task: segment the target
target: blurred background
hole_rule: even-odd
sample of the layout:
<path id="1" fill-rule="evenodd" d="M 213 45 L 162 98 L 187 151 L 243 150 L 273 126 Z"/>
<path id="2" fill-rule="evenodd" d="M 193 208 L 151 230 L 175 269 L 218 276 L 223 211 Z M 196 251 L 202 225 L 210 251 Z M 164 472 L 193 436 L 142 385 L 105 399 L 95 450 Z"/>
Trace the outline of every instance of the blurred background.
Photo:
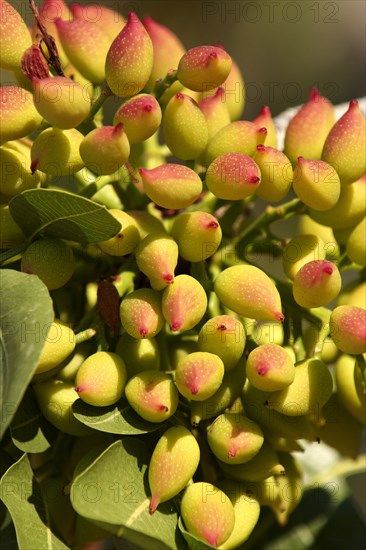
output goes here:
<path id="1" fill-rule="evenodd" d="M 187 49 L 199 45 L 221 42 L 240 67 L 246 83 L 246 104 L 244 118 L 250 120 L 258 114 L 262 105 L 269 105 L 274 116 L 288 107 L 298 105 L 306 101 L 310 87 L 315 86 L 335 104 L 365 95 L 366 80 L 365 71 L 365 41 L 366 3 L 362 0 L 297 0 L 293 1 L 279 0 L 179 0 L 108 0 L 98 2 L 125 15 L 134 10 L 139 17 L 148 15 L 168 27 L 177 34 Z M 9 0 L 31 25 L 32 15 L 27 0 Z M 89 4 L 92 0 L 77 0 L 81 4 Z M 65 0 L 68 5 L 73 0 Z"/>

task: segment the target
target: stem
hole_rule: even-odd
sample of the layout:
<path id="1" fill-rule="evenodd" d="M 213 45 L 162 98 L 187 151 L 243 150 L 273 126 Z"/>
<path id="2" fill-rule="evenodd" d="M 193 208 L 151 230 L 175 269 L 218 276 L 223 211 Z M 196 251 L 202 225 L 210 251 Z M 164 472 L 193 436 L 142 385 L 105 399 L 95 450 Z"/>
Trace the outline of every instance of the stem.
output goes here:
<path id="1" fill-rule="evenodd" d="M 49 58 L 47 58 L 41 47 L 41 51 L 46 60 L 48 64 L 52 66 L 56 73 L 60 76 L 65 76 L 62 68 L 56 44 L 53 36 L 49 35 L 46 28 L 40 20 L 39 15 L 38 9 L 35 5 L 34 0 L 29 0 L 29 4 L 32 11 L 38 28 L 42 36 L 42 40 L 46 45 L 48 52 Z"/>
<path id="2" fill-rule="evenodd" d="M 213 282 L 209 278 L 206 269 L 206 265 L 204 261 L 200 262 L 193 262 L 191 265 L 191 274 L 202 286 L 207 293 L 213 291 Z"/>
<path id="3" fill-rule="evenodd" d="M 82 331 L 76 334 L 75 337 L 76 345 L 89 340 L 92 338 L 96 335 L 96 330 L 92 328 L 88 328 L 88 329 Z"/>
<path id="4" fill-rule="evenodd" d="M 0 265 L 7 265 L 19 259 L 20 259 L 22 253 L 28 247 L 30 243 L 29 239 L 28 239 L 21 244 L 0 254 Z"/>
<path id="5" fill-rule="evenodd" d="M 89 122 L 93 121 L 94 117 L 96 114 L 101 108 L 107 99 L 113 95 L 114 95 L 110 88 L 107 85 L 104 91 L 103 89 L 97 99 L 92 103 L 88 117 L 82 122 Z"/>
<path id="6" fill-rule="evenodd" d="M 81 196 L 87 198 L 91 198 L 101 189 L 112 182 L 114 180 L 113 176 L 103 176 L 99 177 L 97 176 L 95 180 L 87 185 L 79 192 L 79 196 Z"/>
<path id="7" fill-rule="evenodd" d="M 158 101 L 162 97 L 165 92 L 174 82 L 178 80 L 177 77 L 177 71 L 174 69 L 170 69 L 164 79 L 159 80 L 155 85 L 154 92 L 155 97 Z"/>

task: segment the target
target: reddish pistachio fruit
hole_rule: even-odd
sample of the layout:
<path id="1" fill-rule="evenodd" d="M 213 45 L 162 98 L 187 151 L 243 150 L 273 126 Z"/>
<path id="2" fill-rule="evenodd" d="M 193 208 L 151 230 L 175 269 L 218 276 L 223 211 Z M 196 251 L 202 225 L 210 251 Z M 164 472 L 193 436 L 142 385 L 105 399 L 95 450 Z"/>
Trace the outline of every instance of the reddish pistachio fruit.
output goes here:
<path id="1" fill-rule="evenodd" d="M 289 123 L 287 127 L 285 139 L 285 147 L 284 152 L 294 164 L 299 156 L 311 159 L 321 159 L 323 147 L 328 134 L 332 127 L 335 121 L 334 109 L 332 105 L 326 98 L 322 97 L 317 89 L 311 89 L 308 102 L 302 106 Z"/>
<path id="2" fill-rule="evenodd" d="M 41 23 L 44 25 L 48 33 L 54 38 L 62 67 L 66 67 L 69 63 L 69 60 L 64 50 L 62 43 L 60 39 L 58 30 L 54 21 L 59 18 L 65 21 L 72 21 L 72 15 L 68 7 L 63 0 L 44 0 L 39 10 L 39 15 Z M 33 28 L 33 37 L 36 38 L 39 33 L 38 27 L 35 21 Z"/>
<path id="3" fill-rule="evenodd" d="M 71 12 L 75 19 L 80 19 L 98 25 L 108 36 L 111 42 L 119 34 L 126 23 L 125 18 L 118 12 L 105 6 L 98 4 L 87 4 L 83 5 L 75 3 L 71 5 Z"/>
<path id="4" fill-rule="evenodd" d="M 185 49 L 178 37 L 170 29 L 165 26 L 160 24 L 150 17 L 144 17 L 142 21 L 152 41 L 154 54 L 153 59 L 153 65 L 150 77 L 146 87 L 147 90 L 152 91 L 157 80 L 165 78 L 169 70 L 177 68 L 181 57 L 185 54 Z M 175 88 L 173 94 L 180 90 L 182 85 L 177 81 L 164 95 L 164 98 L 172 92 L 171 88 Z"/>
<path id="5" fill-rule="evenodd" d="M 140 243 L 136 251 L 136 259 L 139 269 L 149 278 L 152 288 L 156 290 L 161 290 L 167 286 L 171 285 L 175 282 L 174 273 L 178 260 L 178 246 L 174 239 L 166 234 L 162 233 L 153 233 L 146 236 Z"/>
<path id="6" fill-rule="evenodd" d="M 253 194 L 260 185 L 261 179 L 261 174 L 259 168 L 252 158 L 242 153 L 227 153 L 216 158 L 210 165 L 207 170 L 206 177 L 206 183 L 209 190 L 218 198 L 229 200 L 241 200 Z"/>
<path id="7" fill-rule="evenodd" d="M 145 86 L 149 79 L 153 65 L 153 48 L 151 40 L 146 30 L 135 13 L 131 12 L 128 16 L 128 21 L 111 45 L 107 54 L 105 66 L 106 79 L 110 88 L 115 95 L 123 97 L 129 97 L 135 95 Z"/>
<path id="8" fill-rule="evenodd" d="M 261 182 L 256 192 L 257 196 L 264 200 L 272 202 L 278 202 L 286 197 L 290 190 L 293 179 L 293 169 L 289 159 L 284 153 L 272 147 L 262 145 L 258 145 L 255 157 L 255 161 L 261 173 Z M 268 139 L 267 137 L 266 144 Z"/>
<path id="9" fill-rule="evenodd" d="M 326 260 L 316 260 L 307 263 L 301 267 L 294 277 L 293 294 L 295 301 L 301 306 L 307 308 L 313 308 L 322 306 L 327 304 L 337 297 L 341 288 L 342 283 L 340 274 L 335 264 Z"/>
<path id="10" fill-rule="evenodd" d="M 196 172 L 185 166 L 176 164 L 169 163 L 150 169 L 140 168 L 139 171 L 143 184 L 145 192 L 150 199 L 163 208 L 174 209 L 180 209 L 185 208 L 193 203 L 198 198 L 202 191 L 202 181 Z"/>
<path id="11" fill-rule="evenodd" d="M 69 78 L 58 76 L 32 80 L 33 88 L 33 96 L 34 104 L 38 111 L 52 126 L 62 129 L 67 129 L 76 127 L 86 118 L 89 113 L 90 107 L 90 98 L 81 85 Z"/>
<path id="12" fill-rule="evenodd" d="M 192 90 L 200 92 L 216 88 L 222 84 L 226 79 L 230 72 L 232 64 L 231 58 L 223 48 L 211 46 L 199 46 L 189 50 L 184 54 L 179 63 L 177 74 L 179 80 L 183 85 Z"/>
<path id="13" fill-rule="evenodd" d="M 34 106 L 32 94 L 25 89 L 15 86 L 4 86 L 0 88 L 0 145 L 8 141 L 18 139 L 32 133 L 38 128 L 42 121 L 42 117 Z"/>
<path id="14" fill-rule="evenodd" d="M 48 128 L 39 134 L 33 143 L 31 150 L 31 170 L 33 174 L 37 170 L 55 176 L 67 176 L 75 173 L 81 169 L 84 165 L 79 153 L 79 148 L 84 136 L 78 130 L 74 129 L 61 130 L 56 128 Z"/>
<path id="15" fill-rule="evenodd" d="M 149 510 L 151 514 L 155 511 L 158 505 L 176 496 L 187 484 L 194 474 L 198 466 L 200 458 L 200 448 L 193 434 L 186 428 L 182 426 L 174 426 L 166 430 L 161 437 L 155 447 L 150 460 L 148 474 L 151 493 L 151 500 Z"/>
<path id="16" fill-rule="evenodd" d="M 330 164 L 336 169 L 342 184 L 348 184 L 352 183 L 363 175 L 366 170 L 366 118 L 360 110 L 357 100 L 350 101 L 349 110 L 334 124 L 325 142 L 321 158 L 324 161 Z"/>
<path id="17" fill-rule="evenodd" d="M 140 237 L 135 220 L 124 211 L 116 209 L 112 209 L 108 211 L 121 225 L 121 230 L 112 238 L 102 242 L 98 243 L 99 248 L 106 253 L 113 256 L 124 256 L 133 252 L 134 252 L 137 246 L 140 241 Z"/>
<path id="18" fill-rule="evenodd" d="M 172 234 L 178 245 L 180 256 L 188 261 L 193 262 L 203 261 L 214 254 L 220 244 L 222 236 L 221 228 L 216 218 L 209 213 L 196 211 L 197 212 L 186 212 L 178 215 L 175 219 L 172 228 Z"/>
<path id="19" fill-rule="evenodd" d="M 215 292 L 223 305 L 231 309 L 240 315 L 251 318 L 261 320 L 270 320 L 283 321 L 284 317 L 281 311 L 281 298 L 272 280 L 260 269 L 254 266 L 248 265 L 237 265 L 225 269 L 217 277 L 214 284 Z"/>
<path id="20" fill-rule="evenodd" d="M 259 128 L 254 123 L 246 121 L 237 121 L 229 124 L 218 131 L 208 143 L 205 155 L 206 163 L 210 163 L 221 155 L 227 154 L 240 153 L 252 157 L 255 155 L 257 145 L 264 143 L 266 139 L 267 133 L 266 128 Z"/>
<path id="21" fill-rule="evenodd" d="M 147 288 L 141 288 L 129 294 L 123 298 L 120 307 L 120 316 L 121 322 L 124 328 L 130 336 L 137 339 L 154 337 L 162 328 L 164 324 L 164 318 L 161 309 L 161 297 L 158 292 Z"/>
<path id="22" fill-rule="evenodd" d="M 55 22 L 64 50 L 68 58 L 78 71 L 86 78 L 92 82 L 98 84 L 102 83 L 105 78 L 105 69 L 104 65 L 106 56 L 110 45 L 110 40 L 103 29 L 86 20 L 80 19 L 70 20 L 64 20 L 57 18 Z"/>
<path id="23" fill-rule="evenodd" d="M 193 352 L 182 358 L 179 362 L 175 370 L 175 383 L 180 393 L 189 400 L 198 401 L 202 401 L 212 396 L 217 391 L 221 384 L 224 374 L 224 365 L 219 356 L 208 352 Z"/>
<path id="24" fill-rule="evenodd" d="M 198 104 L 205 116 L 208 129 L 208 139 L 210 139 L 222 128 L 230 123 L 230 116 L 225 97 L 225 89 L 221 87 L 216 90 L 215 94 L 201 100 Z"/>
<path id="25" fill-rule="evenodd" d="M 0 67 L 9 70 L 15 70 L 20 69 L 22 56 L 25 51 L 32 46 L 32 40 L 28 29 L 23 19 L 16 9 L 6 1 L 2 0 L 0 4 Z"/>
<path id="26" fill-rule="evenodd" d="M 279 345 L 270 343 L 259 346 L 251 351 L 247 359 L 246 372 L 247 377 L 251 384 L 256 388 L 263 391 L 276 391 L 284 389 L 293 382 L 295 375 L 295 368 L 294 363 L 286 350 Z"/>
<path id="27" fill-rule="evenodd" d="M 222 359 L 226 370 L 230 370 L 236 366 L 244 351 L 246 337 L 244 328 L 241 322 L 233 316 L 227 315 L 220 315 L 212 318 L 203 325 L 198 336 L 198 346 L 199 350 L 216 354 Z"/>
<path id="28" fill-rule="evenodd" d="M 146 94 L 140 94 L 125 101 L 117 111 L 114 117 L 113 124 L 122 123 L 130 143 L 133 144 L 144 141 L 150 137 L 156 132 L 160 125 L 162 116 L 160 105 L 152 95 Z"/>
<path id="29" fill-rule="evenodd" d="M 277 149 L 277 133 L 270 109 L 268 106 L 263 106 L 260 113 L 257 117 L 253 119 L 253 123 L 259 128 L 265 127 L 267 129 L 266 146 Z"/>
<path id="30" fill-rule="evenodd" d="M 334 167 L 321 160 L 307 160 L 302 157 L 298 157 L 298 163 L 294 171 L 293 187 L 296 194 L 306 205 L 315 210 L 322 211 L 329 210 L 336 205 L 339 199 L 341 188 L 339 177 Z"/>
<path id="31" fill-rule="evenodd" d="M 330 333 L 333 340 L 337 347 L 344 352 L 353 355 L 362 354 L 366 352 L 366 310 L 361 307 L 344 305 L 345 306 L 339 306 L 333 310 L 330 319 Z"/>
<path id="32" fill-rule="evenodd" d="M 225 413 L 218 416 L 210 426 L 207 433 L 207 437 L 208 443 L 214 455 L 222 461 L 228 464 L 241 464 L 249 461 L 257 454 L 262 446 L 264 439 L 262 430 L 253 420 L 238 414 Z"/>
<path id="33" fill-rule="evenodd" d="M 119 123 L 115 126 L 103 126 L 95 129 L 85 136 L 80 145 L 80 154 L 86 166 L 94 172 L 100 175 L 106 175 L 113 174 L 127 162 L 130 152 L 130 144 L 124 129 L 123 125 Z"/>
<path id="34" fill-rule="evenodd" d="M 17 195 L 23 191 L 35 188 L 40 186 L 41 182 L 40 174 L 37 172 L 33 174 L 30 170 L 30 148 L 27 146 L 20 148 L 14 146 L 15 142 L 7 142 L 4 146 L 0 148 L 0 168 L 1 172 L 0 185 L 0 193 L 9 197 Z M 2 237 L 6 236 L 3 233 Z"/>
<path id="35" fill-rule="evenodd" d="M 203 153 L 206 147 L 208 139 L 208 128 L 205 116 L 195 101 L 188 95 L 182 93 L 178 93 L 171 98 L 165 109 L 163 119 L 163 132 L 166 143 L 173 154 L 178 157 L 184 160 L 188 160 L 195 159 Z"/>
<path id="36" fill-rule="evenodd" d="M 234 509 L 228 496 L 219 489 L 211 484 L 204 482 L 197 482 L 188 486 L 183 495 L 181 503 L 181 512 L 184 523 L 188 531 L 201 540 L 217 548 L 228 539 L 234 529 L 235 519 Z"/>
<path id="37" fill-rule="evenodd" d="M 125 395 L 127 400 L 136 413 L 144 419 L 150 422 L 162 422 L 172 416 L 176 411 L 178 404 L 178 392 L 171 377 L 164 373 L 156 370 L 145 370 L 132 377 L 127 383 L 125 389 Z"/>
<path id="38" fill-rule="evenodd" d="M 207 297 L 204 289 L 200 283 L 194 278 L 185 274 L 175 277 L 174 284 L 167 286 L 163 293 L 162 304 L 163 315 L 173 331 L 184 331 L 189 330 L 195 326 L 202 319 L 207 307 Z"/>
<path id="39" fill-rule="evenodd" d="M 340 195 L 338 201 L 333 208 L 326 211 L 318 211 L 310 209 L 309 214 L 311 218 L 320 224 L 331 227 L 334 229 L 341 229 L 352 228 L 362 220 L 366 213 L 366 174 L 350 185 L 341 185 Z"/>

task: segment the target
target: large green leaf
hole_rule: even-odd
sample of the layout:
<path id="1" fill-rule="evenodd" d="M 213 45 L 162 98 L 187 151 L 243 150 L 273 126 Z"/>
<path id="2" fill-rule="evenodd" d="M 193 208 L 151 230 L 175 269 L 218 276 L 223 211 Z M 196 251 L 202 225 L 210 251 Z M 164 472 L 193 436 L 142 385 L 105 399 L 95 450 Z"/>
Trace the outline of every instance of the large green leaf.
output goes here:
<path id="1" fill-rule="evenodd" d="M 47 189 L 35 189 L 25 191 L 12 199 L 9 204 L 10 211 L 15 221 L 21 228 L 27 237 L 41 232 L 48 236 L 61 238 L 82 243 L 97 243 L 108 239 L 115 235 L 121 228 L 121 224 L 110 214 L 106 208 L 88 199 L 63 191 Z"/>
<path id="2" fill-rule="evenodd" d="M 144 443 L 140 439 L 127 437 L 114 443 L 88 464 L 83 460 L 76 469 L 71 489 L 71 501 L 74 508 L 79 514 L 98 523 L 112 532 L 146 548 L 158 548 L 162 550 L 166 548 L 177 549 L 176 539 L 177 535 L 177 515 L 171 503 L 165 503 L 159 506 L 152 516 L 149 512 L 149 503 L 147 477 L 147 465 L 150 455 Z"/>
<path id="3" fill-rule="evenodd" d="M 107 407 L 97 407 L 87 404 L 80 399 L 73 404 L 73 415 L 82 423 L 96 430 L 121 435 L 136 435 L 154 431 L 162 427 L 163 423 L 151 423 L 141 418 L 124 399 L 114 405 Z"/>
<path id="4" fill-rule="evenodd" d="M 0 484 L 0 496 L 11 514 L 15 527 L 18 543 L 20 550 L 50 549 L 55 550 L 66 550 L 68 547 L 53 533 L 50 518 L 49 505 L 43 495 L 40 487 L 33 474 L 27 455 L 23 455 L 14 465 L 10 467 L 2 478 Z"/>
<path id="5" fill-rule="evenodd" d="M 0 438 L 1 438 L 14 415 L 37 366 L 44 344 L 44 335 L 53 320 L 54 316 L 51 298 L 46 287 L 37 276 L 25 274 L 12 270 L 2 269 L 0 273 L 0 344 L 1 348 L 0 363 L 0 403 L 2 419 L 0 429 Z"/>
<path id="6" fill-rule="evenodd" d="M 44 417 L 39 409 L 33 390 L 29 387 L 26 392 L 20 405 L 10 426 L 11 436 L 14 444 L 21 450 L 28 453 L 41 453 L 48 449 L 55 440 L 57 436 L 58 432 Z"/>

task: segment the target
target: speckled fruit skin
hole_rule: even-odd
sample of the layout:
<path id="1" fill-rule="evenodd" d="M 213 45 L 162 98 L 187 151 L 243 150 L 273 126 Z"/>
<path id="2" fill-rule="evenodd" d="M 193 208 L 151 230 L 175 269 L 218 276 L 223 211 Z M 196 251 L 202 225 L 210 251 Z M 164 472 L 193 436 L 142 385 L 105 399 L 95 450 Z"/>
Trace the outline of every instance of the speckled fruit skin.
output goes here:
<path id="1" fill-rule="evenodd" d="M 366 158 L 365 154 L 366 144 L 366 121 L 365 117 L 359 109 L 358 102 L 355 100 L 350 102 L 349 109 L 334 125 L 330 131 L 325 142 L 322 154 L 322 160 L 330 164 L 336 169 L 342 184 L 348 184 L 352 183 L 363 175 L 366 171 Z"/>
<path id="2" fill-rule="evenodd" d="M 209 166 L 206 173 L 206 183 L 209 190 L 218 198 L 229 200 L 242 200 L 253 194 L 259 188 L 261 181 L 261 174 L 258 166 L 253 159 L 248 156 L 241 153 L 227 153 L 216 158 Z"/>
<path id="3" fill-rule="evenodd" d="M 155 446 L 149 465 L 148 475 L 151 494 L 151 501 L 149 510 L 152 514 L 159 504 L 172 498 L 178 494 L 187 484 L 194 474 L 198 466 L 200 458 L 200 448 L 193 434 L 186 428 L 182 426 L 174 426 L 165 431 Z"/>
<path id="4" fill-rule="evenodd" d="M 165 321 L 161 310 L 161 297 L 159 293 L 151 289 L 142 288 L 132 292 L 123 298 L 120 307 L 120 314 L 121 322 L 124 328 L 130 336 L 138 339 L 143 338 L 151 338 L 155 336 L 159 333 L 163 326 Z"/>
<path id="5" fill-rule="evenodd" d="M 150 137 L 158 130 L 162 118 L 162 114 L 160 106 L 154 96 L 147 94 L 139 94 L 127 100 L 120 106 L 115 115 L 113 121 L 114 125 L 122 123 L 130 144 L 134 144 L 144 141 Z"/>
<path id="6" fill-rule="evenodd" d="M 71 328 L 56 318 L 48 328 L 46 335 L 43 329 L 42 334 L 45 339 L 45 344 L 43 348 L 41 356 L 39 360 L 35 374 L 43 373 L 52 369 L 58 365 L 68 357 L 73 351 L 76 345 L 75 334 Z"/>
<path id="7" fill-rule="evenodd" d="M 308 206 L 318 211 L 324 211 L 329 210 L 335 206 L 339 199 L 341 187 L 339 177 L 334 167 L 321 160 L 307 160 L 300 156 L 296 167 L 294 171 L 293 184 L 293 188 L 297 196 Z"/>
<path id="8" fill-rule="evenodd" d="M 173 209 L 178 209 L 185 208 L 193 203 L 200 195 L 202 191 L 202 183 L 200 177 L 192 170 L 186 166 L 170 163 L 150 169 L 139 168 L 139 172 L 143 183 L 144 190 L 148 197 L 158 205 L 164 208 Z"/>
<path id="9" fill-rule="evenodd" d="M 179 158 L 183 160 L 188 160 L 195 159 L 203 153 L 206 147 L 208 139 L 208 129 L 206 119 L 203 113 L 196 102 L 188 95 L 179 92 L 171 98 L 165 109 L 163 116 L 163 131 L 165 141 L 172 153 Z"/>
<path id="10" fill-rule="evenodd" d="M 238 265 L 227 268 L 220 273 L 216 279 L 214 285 L 215 292 L 222 303 L 240 315 L 259 320 L 273 320 L 282 321 L 284 317 L 281 311 L 281 301 L 280 296 L 275 286 L 268 276 L 261 270 L 255 266 L 247 265 Z"/>
<path id="11" fill-rule="evenodd" d="M 351 261 L 363 266 L 366 266 L 366 241 L 365 237 L 366 231 L 366 217 L 353 229 L 347 241 L 346 248 L 347 254 Z"/>
<path id="12" fill-rule="evenodd" d="M 253 123 L 259 128 L 265 127 L 267 131 L 266 142 L 266 147 L 277 148 L 277 132 L 272 116 L 269 106 L 262 106 L 260 113 L 254 120 L 253 118 Z"/>
<path id="13" fill-rule="evenodd" d="M 198 46 L 187 51 L 180 60 L 178 67 L 177 74 L 179 81 L 188 88 L 194 91 L 202 92 L 216 88 L 224 82 L 230 73 L 232 62 L 230 57 L 223 48 L 212 46 Z"/>
<path id="14" fill-rule="evenodd" d="M 201 540 L 207 542 L 213 546 L 218 547 L 228 539 L 234 528 L 235 520 L 235 516 L 234 509 L 228 496 L 219 489 L 213 485 L 205 482 L 198 482 L 189 486 L 184 492 L 181 503 L 181 512 L 184 523 L 188 531 Z"/>
<path id="15" fill-rule="evenodd" d="M 74 272 L 75 264 L 74 255 L 72 249 L 60 239 L 43 238 L 33 242 L 25 251 L 22 256 L 21 265 L 21 270 L 25 273 L 37 275 L 47 287 L 50 291 L 62 287 L 71 279 Z"/>
<path id="16" fill-rule="evenodd" d="M 332 312 L 330 319 L 330 333 L 334 342 L 339 349 L 344 352 L 352 355 L 366 353 L 366 310 L 361 307 L 344 305 L 336 307 Z"/>
<path id="17" fill-rule="evenodd" d="M 328 134 L 335 122 L 335 115 L 333 105 L 324 97 L 322 97 L 317 89 L 313 88 L 310 92 L 309 101 L 302 106 L 289 123 L 286 131 L 285 142 L 285 153 L 294 164 L 299 155 L 311 159 L 320 159 L 322 154 L 323 147 Z"/>
<path id="18" fill-rule="evenodd" d="M 127 383 L 125 389 L 125 396 L 131 406 L 139 416 L 150 422 L 157 423 L 162 422 L 172 416 L 176 411 L 178 404 L 178 392 L 171 377 L 164 373 L 154 370 L 147 370 L 134 375 Z"/>
<path id="19" fill-rule="evenodd" d="M 287 243 L 283 252 L 283 268 L 285 273 L 289 279 L 293 279 L 298 271 L 306 264 L 311 261 L 324 260 L 326 253 L 326 246 L 322 239 L 316 234 L 303 234 L 295 237 Z"/>
<path id="20" fill-rule="evenodd" d="M 160 290 L 170 285 L 175 281 L 174 277 L 174 273 L 178 260 L 178 246 L 173 238 L 163 233 L 153 233 L 145 237 L 140 243 L 136 251 L 136 259 L 139 269 L 149 278 L 151 286 L 155 290 Z"/>
<path id="21" fill-rule="evenodd" d="M 82 364 L 77 373 L 75 381 L 75 390 L 80 398 L 85 402 L 91 405 L 103 407 L 111 405 L 117 402 L 122 396 L 126 381 L 127 376 L 125 364 L 121 357 L 114 353 L 108 352 L 96 352 L 88 357 Z"/>
<path id="22" fill-rule="evenodd" d="M 265 143 L 267 132 L 266 128 L 258 128 L 254 123 L 246 121 L 235 121 L 224 127 L 211 138 L 207 145 L 205 156 L 205 162 L 208 165 L 218 157 L 225 154 L 232 153 L 240 153 L 252 157 L 255 155 L 257 145 Z"/>
<path id="23" fill-rule="evenodd" d="M 122 357 L 126 366 L 128 379 L 134 375 L 145 370 L 160 370 L 160 350 L 155 338 L 134 339 L 127 333 L 123 333 L 119 339 L 116 346 L 115 352 Z"/>
<path id="24" fill-rule="evenodd" d="M 31 150 L 31 168 L 32 172 L 37 170 L 53 176 L 69 176 L 79 171 L 84 165 L 79 153 L 79 147 L 84 136 L 78 130 L 74 129 L 61 130 L 56 128 L 48 128 L 39 134 L 33 143 Z"/>
<path id="25" fill-rule="evenodd" d="M 0 4 L 0 67 L 9 70 L 15 70 L 20 68 L 22 58 L 24 51 L 32 46 L 32 41 L 30 33 L 26 25 L 19 12 L 10 4 L 6 1 L 2 0 Z"/>
<path id="26" fill-rule="evenodd" d="M 340 291 L 342 283 L 341 276 L 338 269 L 335 264 L 326 260 L 317 260 L 306 263 L 295 275 L 292 291 L 295 301 L 301 306 L 307 308 L 319 307 L 327 304 L 337 297 Z"/>
<path id="27" fill-rule="evenodd" d="M 189 330 L 195 326 L 202 319 L 207 307 L 207 297 L 204 289 L 200 283 L 194 278 L 185 274 L 175 277 L 173 285 L 169 285 L 164 291 L 162 299 L 162 307 L 163 315 L 173 331 L 184 331 Z"/>
<path id="28" fill-rule="evenodd" d="M 251 351 L 247 359 L 246 372 L 247 377 L 253 386 L 260 390 L 267 391 L 276 391 L 284 389 L 294 381 L 295 373 L 295 366 L 288 353 L 281 346 L 271 343 L 259 346 Z"/>
<path id="29" fill-rule="evenodd" d="M 247 462 L 253 458 L 259 451 L 264 441 L 262 429 L 252 420 L 242 415 L 226 413 L 218 416 L 210 426 L 207 433 L 207 440 L 210 447 L 215 456 L 222 461 L 228 464 L 239 464 Z"/>
<path id="30" fill-rule="evenodd" d="M 130 151 L 130 145 L 122 123 L 115 126 L 103 126 L 93 130 L 85 136 L 80 145 L 79 151 L 82 159 L 87 167 L 99 175 L 109 175 L 114 173 L 126 163 L 129 157 Z"/>
<path id="31" fill-rule="evenodd" d="M 0 148 L 0 168 L 1 172 L 0 185 L 0 193 L 10 198 L 28 189 L 33 189 L 39 187 L 41 183 L 39 171 L 32 174 L 29 168 L 30 166 L 30 150 L 26 147 L 22 150 L 12 145 L 18 142 L 10 141 Z"/>
<path id="32" fill-rule="evenodd" d="M 140 237 L 135 220 L 122 210 L 112 209 L 108 212 L 121 224 L 121 229 L 117 235 L 106 241 L 98 243 L 99 248 L 104 252 L 113 256 L 123 256 L 131 253 L 135 251 L 140 241 Z"/>
<path id="33" fill-rule="evenodd" d="M 171 232 L 178 245 L 179 251 L 179 255 L 183 258 L 191 262 L 197 262 L 204 261 L 215 253 L 220 244 L 222 237 L 222 231 L 218 221 L 213 215 L 205 212 L 195 211 L 197 212 L 188 212 L 177 215 L 174 220 Z"/>
<path id="34" fill-rule="evenodd" d="M 62 129 L 69 129 L 78 126 L 88 115 L 90 108 L 90 100 L 88 96 L 81 85 L 69 78 L 65 77 L 51 77 L 40 79 L 33 79 L 33 98 L 35 107 L 42 117 L 53 126 Z"/>
<path id="35" fill-rule="evenodd" d="M 33 132 L 39 127 L 42 121 L 42 117 L 35 107 L 32 94 L 25 89 L 15 86 L 1 86 L 0 91 L 0 145 L 8 141 L 18 139 L 24 137 Z"/>
<path id="36" fill-rule="evenodd" d="M 244 328 L 241 322 L 233 316 L 227 315 L 219 315 L 208 320 L 202 327 L 199 332 L 198 339 L 198 350 L 213 353 L 219 356 L 222 360 L 226 370 L 231 370 L 237 364 L 243 353 L 246 341 L 246 336 Z"/>
<path id="37" fill-rule="evenodd" d="M 204 98 L 197 103 L 204 114 L 206 119 L 208 130 L 208 139 L 210 139 L 222 128 L 231 122 L 230 116 L 225 96 L 225 91 L 223 87 L 219 87 L 214 94 Z"/>
<path id="38" fill-rule="evenodd" d="M 184 357 L 179 361 L 175 371 L 175 382 L 179 392 L 185 397 L 190 400 L 197 401 L 202 401 L 212 396 L 217 391 L 221 384 L 224 374 L 224 365 L 219 356 L 208 352 L 193 352 Z"/>
<path id="39" fill-rule="evenodd" d="M 349 413 L 362 424 L 366 424 L 366 397 L 364 393 L 361 370 L 359 368 L 355 357 L 344 354 L 337 360 L 335 367 L 335 378 L 337 389 L 337 394 L 340 400 Z"/>
<path id="40" fill-rule="evenodd" d="M 254 159 L 260 171 L 261 177 L 260 184 L 256 191 L 257 196 L 264 200 L 272 202 L 278 202 L 286 197 L 290 190 L 293 179 L 293 169 L 289 159 L 284 153 L 272 147 L 262 145 L 258 145 Z M 269 141 L 267 135 L 266 144 Z"/>
<path id="41" fill-rule="evenodd" d="M 113 93 L 118 96 L 125 97 L 129 97 L 138 93 L 145 86 L 149 79 L 153 66 L 153 48 L 151 40 L 146 30 L 135 13 L 129 13 L 127 23 L 112 43 L 107 54 L 105 66 L 105 73 L 107 82 Z"/>

